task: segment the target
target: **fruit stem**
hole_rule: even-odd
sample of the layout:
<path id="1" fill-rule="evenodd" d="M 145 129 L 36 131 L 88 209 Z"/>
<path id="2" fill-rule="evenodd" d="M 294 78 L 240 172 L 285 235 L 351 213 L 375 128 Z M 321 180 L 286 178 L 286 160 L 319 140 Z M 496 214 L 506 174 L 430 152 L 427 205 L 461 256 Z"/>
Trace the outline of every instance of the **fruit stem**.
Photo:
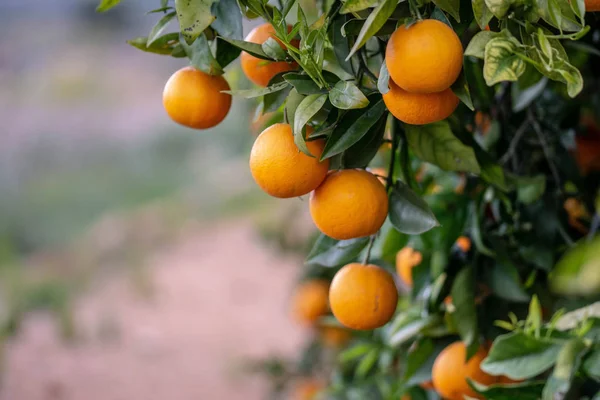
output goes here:
<path id="1" fill-rule="evenodd" d="M 371 252 L 376 235 L 376 234 L 372 235 L 371 234 L 369 241 L 366 253 L 365 252 L 365 256 L 363 260 L 363 264 L 366 265 L 369 263 L 370 257 Z"/>

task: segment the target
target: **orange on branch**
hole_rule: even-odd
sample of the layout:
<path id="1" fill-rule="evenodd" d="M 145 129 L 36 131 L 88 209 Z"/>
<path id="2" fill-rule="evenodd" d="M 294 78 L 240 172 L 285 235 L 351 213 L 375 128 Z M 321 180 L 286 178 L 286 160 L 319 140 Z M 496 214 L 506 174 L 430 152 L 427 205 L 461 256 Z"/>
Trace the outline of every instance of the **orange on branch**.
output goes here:
<path id="1" fill-rule="evenodd" d="M 352 329 L 361 330 L 371 330 L 385 325 L 393 316 L 397 305 L 398 295 L 394 280 L 391 274 L 385 270 L 375 265 L 369 264 L 352 263 L 345 266 L 336 273 L 331 284 L 329 295 L 329 301 L 333 313 L 340 323 Z"/>
<path id="2" fill-rule="evenodd" d="M 163 105 L 170 118 L 179 124 L 196 129 L 205 129 L 213 127 L 220 123 L 227 115 L 231 107 L 232 95 L 220 92 L 231 89 L 229 85 L 223 76 L 216 76 L 207 74 L 193 67 L 189 66 L 176 71 L 168 80 L 163 90 Z"/>
<path id="3" fill-rule="evenodd" d="M 340 327 L 334 326 L 322 326 L 319 331 L 321 340 L 325 345 L 334 348 L 342 347 L 351 339 L 352 335 L 348 329 Z"/>
<path id="4" fill-rule="evenodd" d="M 397 86 L 395 82 L 390 79 L 389 84 L 390 90 L 383 97 L 386 106 L 391 113 L 399 120 L 406 123 L 416 125 L 422 125 L 440 121 L 451 115 L 459 104 L 459 99 L 449 88 L 440 92 L 425 94 L 408 92 Z"/>
<path id="5" fill-rule="evenodd" d="M 435 389 L 441 396 L 448 400 L 463 400 L 465 395 L 482 400 L 482 397 L 475 393 L 468 384 L 466 379 L 468 378 L 484 385 L 489 385 L 496 382 L 496 377 L 488 374 L 481 370 L 480 365 L 487 355 L 488 351 L 484 347 L 480 347 L 476 354 L 466 362 L 466 347 L 463 342 L 458 341 L 448 346 L 439 354 L 434 363 L 432 370 L 432 378 Z"/>
<path id="6" fill-rule="evenodd" d="M 329 166 L 329 160 L 318 162 L 324 147 L 324 140 L 310 141 L 306 143 L 309 151 L 315 156 L 313 158 L 301 152 L 295 145 L 291 125 L 282 123 L 277 123 L 264 130 L 257 138 L 252 148 L 249 162 L 252 175 L 257 184 L 267 193 L 274 197 L 283 198 L 297 197 L 309 193 L 320 185 L 326 177 Z"/>
<path id="7" fill-rule="evenodd" d="M 290 63 L 283 61 L 272 61 L 261 59 L 242 51 L 240 59 L 242 69 L 247 78 L 254 83 L 260 86 L 266 87 L 271 79 L 279 73 L 295 70 L 297 67 L 297 63 Z M 275 36 L 276 32 L 271 24 L 266 23 L 256 27 L 246 36 L 245 41 L 258 44 L 262 44 L 271 38 L 277 41 L 284 51 L 287 47 Z M 288 26 L 288 31 L 291 31 L 291 26 Z M 297 40 L 293 44 L 297 46 Z"/>
<path id="8" fill-rule="evenodd" d="M 329 284 L 327 280 L 311 280 L 301 283 L 296 289 L 292 301 L 292 312 L 294 317 L 297 321 L 307 325 L 312 325 L 320 318 L 328 313 L 329 308 L 328 304 Z"/>
<path id="9" fill-rule="evenodd" d="M 296 383 L 294 386 L 293 392 L 291 396 L 291 400 L 316 400 L 317 394 L 325 388 L 324 384 L 320 381 L 315 379 L 305 379 Z"/>
<path id="10" fill-rule="evenodd" d="M 404 283 L 409 286 L 412 286 L 413 282 L 412 274 L 412 270 L 415 266 L 419 265 L 422 261 L 422 254 L 412 248 L 407 246 L 401 249 L 396 255 L 396 270 L 398 274 Z"/>
<path id="11" fill-rule="evenodd" d="M 348 169 L 329 173 L 321 185 L 310 196 L 310 212 L 314 222 L 321 232 L 335 239 L 344 240 L 372 235 L 378 232 L 387 217 L 388 209 L 388 199 L 386 190 L 379 180 L 368 171 L 356 169 Z"/>
<path id="12" fill-rule="evenodd" d="M 400 26 L 391 36 L 386 49 L 386 64 L 391 78 L 398 86 L 406 91 L 414 93 L 431 93 L 445 91 L 455 82 L 461 72 L 463 60 L 463 49 L 460 40 L 452 28 L 440 21 L 432 19 L 415 22 L 407 28 L 405 24 Z"/>

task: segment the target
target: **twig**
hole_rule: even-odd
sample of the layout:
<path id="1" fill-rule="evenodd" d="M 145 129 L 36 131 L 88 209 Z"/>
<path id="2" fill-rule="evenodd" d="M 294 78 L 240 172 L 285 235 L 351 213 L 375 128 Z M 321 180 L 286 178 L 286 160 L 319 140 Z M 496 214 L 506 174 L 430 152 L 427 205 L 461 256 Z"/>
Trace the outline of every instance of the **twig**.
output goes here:
<path id="1" fill-rule="evenodd" d="M 539 139 L 545 156 L 551 172 L 559 190 L 560 190 L 561 186 L 561 181 L 558 172 L 554 163 L 551 158 L 551 156 L 546 139 L 538 121 L 535 118 L 531 109 L 529 109 L 528 113 L 531 120 L 531 123 Z"/>
<path id="2" fill-rule="evenodd" d="M 363 264 L 366 265 L 369 263 L 371 252 L 376 235 L 371 235 L 369 241 L 368 245 L 367 250 L 363 259 Z"/>
<path id="3" fill-rule="evenodd" d="M 526 129 L 529 125 L 529 119 L 527 119 L 518 129 L 515 134 L 509 145 L 509 147 L 505 154 L 499 160 L 500 164 L 505 164 L 509 159 L 509 158 L 513 156 L 520 141 L 522 137 L 526 131 Z"/>
<path id="4" fill-rule="evenodd" d="M 367 65 L 367 62 L 365 54 L 364 49 L 359 50 L 359 59 L 361 70 L 363 70 L 368 77 L 376 84 L 378 80 L 378 79 L 370 70 Z"/>

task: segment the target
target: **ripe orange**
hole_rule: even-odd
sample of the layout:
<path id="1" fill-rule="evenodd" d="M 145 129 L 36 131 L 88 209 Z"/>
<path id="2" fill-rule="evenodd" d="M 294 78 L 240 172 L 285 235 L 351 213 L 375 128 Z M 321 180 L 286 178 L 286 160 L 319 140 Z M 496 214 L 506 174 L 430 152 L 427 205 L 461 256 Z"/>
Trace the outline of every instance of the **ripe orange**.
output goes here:
<path id="1" fill-rule="evenodd" d="M 487 355 L 488 351 L 483 347 L 466 363 L 466 347 L 463 342 L 458 341 L 452 344 L 447 347 L 439 354 L 434 363 L 432 370 L 432 378 L 435 389 L 441 396 L 448 400 L 463 400 L 463 396 L 467 395 L 474 398 L 481 399 L 483 398 L 473 391 L 467 383 L 466 378 L 470 378 L 472 380 L 485 385 L 489 385 L 496 382 L 496 377 L 489 375 L 480 369 L 480 364 Z"/>
<path id="2" fill-rule="evenodd" d="M 420 125 L 431 123 L 443 120 L 452 114 L 458 105 L 459 101 L 458 97 L 449 89 L 436 93 L 425 94 L 408 92 L 398 86 L 390 78 L 389 83 L 390 90 L 382 96 L 389 111 L 399 120 L 409 124 Z"/>
<path id="3" fill-rule="evenodd" d="M 257 184 L 267 193 L 277 198 L 287 198 L 305 195 L 319 186 L 326 177 L 329 166 L 328 159 L 322 162 L 318 161 L 324 147 L 324 140 L 319 140 L 307 142 L 308 150 L 316 157 L 311 157 L 299 151 L 294 142 L 292 130 L 289 124 L 277 123 L 264 130 L 257 138 L 251 151 L 250 160 L 250 167 L 252 175 Z"/>
<path id="4" fill-rule="evenodd" d="M 319 392 L 324 389 L 324 385 L 319 381 L 315 379 L 305 379 L 295 384 L 294 390 L 291 396 L 292 400 L 315 400 Z"/>
<path id="5" fill-rule="evenodd" d="M 331 326 L 323 326 L 320 330 L 320 337 L 323 343 L 327 346 L 334 348 L 341 347 L 345 345 L 351 338 L 351 332 L 347 329 L 339 327 Z"/>
<path id="6" fill-rule="evenodd" d="M 332 311 L 339 322 L 352 329 L 363 330 L 371 330 L 385 325 L 392 317 L 396 309 L 398 298 L 397 290 L 392 275 L 385 270 L 375 265 L 365 265 L 357 263 L 351 263 L 339 270 L 334 277 L 329 292 L 329 299 Z"/>
<path id="7" fill-rule="evenodd" d="M 364 170 L 354 169 L 348 169 L 330 173 L 319 187 L 310 196 L 310 213 L 315 224 L 323 233 L 335 239 L 342 240 L 374 235 L 382 226 L 388 213 L 388 199 L 386 190 L 379 180 L 372 174 Z"/>
<path id="8" fill-rule="evenodd" d="M 271 79 L 279 73 L 293 70 L 297 68 L 297 64 L 283 61 L 276 62 L 260 59 L 242 51 L 240 58 L 242 69 L 247 78 L 257 85 L 266 87 Z M 275 35 L 275 30 L 271 24 L 265 23 L 255 28 L 246 36 L 245 41 L 263 45 L 270 37 L 277 41 L 284 50 L 286 47 Z M 287 31 L 291 30 L 291 26 L 289 26 Z"/>
<path id="9" fill-rule="evenodd" d="M 471 247 L 471 241 L 468 237 L 464 236 L 460 236 L 456 241 L 456 245 L 459 249 L 465 253 L 468 253 Z"/>
<path id="10" fill-rule="evenodd" d="M 297 321 L 307 325 L 312 325 L 321 317 L 327 314 L 329 309 L 328 304 L 329 282 L 325 280 L 311 280 L 303 283 L 296 289 L 292 301 L 292 314 Z"/>
<path id="11" fill-rule="evenodd" d="M 209 75 L 195 68 L 188 66 L 177 71 L 168 79 L 163 92 L 163 105 L 168 114 L 175 122 L 188 127 L 198 129 L 205 129 L 213 127 L 220 123 L 227 115 L 231 106 L 232 98 L 230 94 L 222 93 L 220 91 L 230 90 L 230 86 L 222 76 Z"/>
<path id="12" fill-rule="evenodd" d="M 449 26 L 438 20 L 429 19 L 414 23 L 408 28 L 404 25 L 400 26 L 391 36 L 386 49 L 386 63 L 390 76 L 398 86 L 406 91 L 416 93 L 431 93 L 445 91 L 456 81 L 462 68 L 463 58 L 463 49 L 460 40 L 454 31 Z"/>
<path id="13" fill-rule="evenodd" d="M 397 253 L 396 258 L 396 270 L 398 274 L 404 283 L 409 286 L 412 286 L 413 282 L 412 275 L 412 268 L 418 265 L 422 262 L 422 254 L 412 248 L 407 246 L 403 248 Z"/>
<path id="14" fill-rule="evenodd" d="M 585 6 L 586 12 L 595 12 L 600 11 L 600 0 L 585 0 Z"/>

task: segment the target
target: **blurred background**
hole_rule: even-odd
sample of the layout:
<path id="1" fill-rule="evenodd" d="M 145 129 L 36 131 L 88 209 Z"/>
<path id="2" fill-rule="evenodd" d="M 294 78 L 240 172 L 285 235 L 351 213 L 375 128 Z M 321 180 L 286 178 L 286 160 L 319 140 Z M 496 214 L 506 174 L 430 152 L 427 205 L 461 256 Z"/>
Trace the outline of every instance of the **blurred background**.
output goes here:
<path id="1" fill-rule="evenodd" d="M 307 209 L 302 200 L 274 201 L 254 186 L 247 165 L 247 155 L 260 124 L 253 120 L 255 103 L 237 99 L 224 123 L 208 131 L 195 131 L 173 124 L 161 107 L 162 86 L 173 72 L 187 64 L 185 60 L 146 54 L 127 45 L 125 40 L 146 34 L 158 18 L 143 14 L 150 6 L 143 0 L 129 0 L 103 16 L 95 13 L 96 0 L 1 0 L 0 9 L 0 119 L 2 123 L 0 157 L 0 400 L 124 399 L 263 399 L 267 383 L 244 373 L 245 360 L 295 352 L 306 334 L 288 318 L 289 298 L 302 258 L 293 251 L 303 249 L 312 230 L 306 218 L 296 217 Z M 227 71 L 227 78 L 233 88 L 247 85 L 236 64 Z M 292 214 L 299 225 L 291 237 L 278 234 Z"/>

